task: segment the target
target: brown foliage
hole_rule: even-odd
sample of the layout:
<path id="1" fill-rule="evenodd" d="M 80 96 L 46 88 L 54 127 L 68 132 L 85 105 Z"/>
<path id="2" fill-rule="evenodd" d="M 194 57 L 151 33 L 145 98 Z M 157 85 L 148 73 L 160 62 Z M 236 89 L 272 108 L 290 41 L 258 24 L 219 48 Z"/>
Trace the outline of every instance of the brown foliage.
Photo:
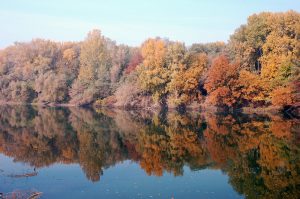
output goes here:
<path id="1" fill-rule="evenodd" d="M 204 87 L 208 92 L 209 96 L 207 98 L 207 103 L 218 106 L 226 106 L 230 107 L 236 105 L 237 105 L 240 96 L 239 89 L 239 85 L 237 84 L 238 74 L 238 64 L 233 64 L 229 63 L 229 59 L 224 55 L 220 55 L 219 57 L 215 58 L 213 62 L 207 75 L 207 78 L 205 82 Z"/>
<path id="2" fill-rule="evenodd" d="M 299 102 L 299 87 L 297 91 L 293 86 L 289 85 L 285 87 L 279 87 L 273 90 L 271 94 L 271 97 L 272 103 L 274 106 L 278 106 L 282 107 L 295 104 L 297 102 Z"/>

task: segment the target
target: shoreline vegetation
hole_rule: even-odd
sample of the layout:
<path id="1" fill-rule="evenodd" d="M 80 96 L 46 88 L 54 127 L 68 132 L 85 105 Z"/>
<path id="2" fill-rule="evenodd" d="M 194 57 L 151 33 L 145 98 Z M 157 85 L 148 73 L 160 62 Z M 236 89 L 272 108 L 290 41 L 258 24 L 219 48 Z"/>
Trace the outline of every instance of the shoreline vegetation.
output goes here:
<path id="1" fill-rule="evenodd" d="M 243 107 L 239 109 L 225 109 L 221 107 L 213 106 L 208 106 L 200 105 L 196 107 L 185 107 L 184 109 L 172 108 L 152 107 L 148 107 L 136 108 L 132 107 L 130 108 L 113 106 L 87 106 L 84 108 L 91 108 L 97 111 L 105 110 L 109 108 L 112 110 L 137 111 L 137 112 L 142 111 L 157 113 L 162 111 L 181 112 L 181 113 L 198 111 L 202 112 L 223 113 L 241 113 L 250 115 L 254 114 L 261 115 L 274 115 L 283 114 L 286 116 L 299 118 L 299 106 L 292 106 L 290 110 L 283 110 L 282 107 L 278 107 L 272 106 L 256 108 L 250 107 Z M 29 103 L 7 102 L 0 102 L 0 106 L 28 106 L 39 107 L 60 108 L 64 108 L 81 107 L 75 104 L 64 103 L 66 104 L 44 103 Z M 80 106 L 83 108 L 85 107 Z"/>
<path id="2" fill-rule="evenodd" d="M 280 13 L 263 12 L 249 17 L 247 23 L 236 29 L 227 43 L 217 42 L 203 44 L 197 43 L 187 47 L 184 43 L 167 39 L 155 38 L 148 39 L 139 47 L 131 47 L 123 44 L 119 45 L 102 35 L 100 30 L 91 30 L 83 42 L 54 42 L 49 40 L 35 39 L 27 43 L 16 43 L 0 51 L 0 105 L 7 104 L 27 104 L 47 106 L 56 106 L 110 107 L 126 109 L 136 109 L 155 110 L 164 109 L 184 111 L 189 110 L 218 110 L 240 111 L 247 113 L 257 113 L 287 111 L 299 117 L 300 105 L 299 99 L 300 77 L 300 14 L 294 10 Z"/>

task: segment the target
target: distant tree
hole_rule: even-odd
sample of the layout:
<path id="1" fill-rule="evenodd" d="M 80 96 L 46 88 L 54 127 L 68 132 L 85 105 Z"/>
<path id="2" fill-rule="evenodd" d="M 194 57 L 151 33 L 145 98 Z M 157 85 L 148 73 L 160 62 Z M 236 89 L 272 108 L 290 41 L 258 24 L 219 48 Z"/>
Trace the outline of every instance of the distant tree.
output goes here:
<path id="1" fill-rule="evenodd" d="M 133 71 L 135 71 L 137 66 L 142 63 L 143 59 L 142 55 L 141 54 L 140 49 L 133 49 L 131 53 L 131 57 L 127 66 L 125 70 L 125 74 L 127 75 L 131 73 Z"/>
<path id="2" fill-rule="evenodd" d="M 192 44 L 192 45 L 189 50 L 190 52 L 197 53 L 205 53 L 211 59 L 212 59 L 221 54 L 224 53 L 225 47 L 226 49 L 226 44 L 223 42 L 214 42 L 210 43 L 206 43 L 204 44 L 198 43 Z"/>

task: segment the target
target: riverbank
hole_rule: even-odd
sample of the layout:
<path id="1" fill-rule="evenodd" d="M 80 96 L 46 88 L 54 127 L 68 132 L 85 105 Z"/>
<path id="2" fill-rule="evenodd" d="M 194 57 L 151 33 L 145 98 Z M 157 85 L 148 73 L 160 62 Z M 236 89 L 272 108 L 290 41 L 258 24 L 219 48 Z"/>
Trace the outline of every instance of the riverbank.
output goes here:
<path id="1" fill-rule="evenodd" d="M 275 114 L 286 113 L 296 117 L 300 117 L 300 105 L 292 106 L 285 110 L 280 107 L 276 106 L 260 107 L 252 108 L 254 107 L 231 108 L 225 108 L 213 106 L 203 105 L 205 104 L 199 104 L 191 106 L 187 106 L 183 108 L 176 108 L 172 107 L 168 108 L 164 108 L 157 106 L 140 106 L 136 107 L 132 106 L 133 107 L 127 106 L 115 106 L 111 104 L 107 106 L 106 105 L 100 106 L 95 106 L 91 105 L 81 106 L 75 104 L 65 103 L 30 103 L 10 102 L 0 101 L 0 105 L 3 106 L 8 105 L 12 106 L 27 105 L 35 106 L 50 107 L 81 107 L 97 109 L 108 109 L 106 108 L 118 110 L 139 111 L 151 111 L 156 112 L 164 110 L 182 112 L 200 111 L 218 113 L 230 112 L 231 113 L 255 114 L 261 115 L 266 114 Z"/>

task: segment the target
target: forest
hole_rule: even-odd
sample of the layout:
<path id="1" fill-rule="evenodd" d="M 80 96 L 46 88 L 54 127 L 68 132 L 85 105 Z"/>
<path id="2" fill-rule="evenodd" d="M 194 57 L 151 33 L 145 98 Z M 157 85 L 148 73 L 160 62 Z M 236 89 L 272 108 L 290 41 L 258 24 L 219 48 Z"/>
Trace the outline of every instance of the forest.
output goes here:
<path id="1" fill-rule="evenodd" d="M 160 108 L 179 109 L 211 107 L 218 107 L 224 109 L 259 108 L 273 107 L 279 110 L 299 106 L 300 52 L 300 13 L 292 11 L 278 13 L 264 12 L 250 16 L 245 24 L 236 29 L 227 42 L 197 43 L 187 46 L 183 43 L 157 37 L 148 39 L 139 47 L 132 47 L 120 44 L 102 35 L 100 30 L 91 30 L 82 42 L 57 42 L 41 39 L 34 39 L 30 42 L 17 42 L 12 45 L 0 50 L 0 103 L 29 103 L 33 104 L 83 106 L 152 109 Z"/>

